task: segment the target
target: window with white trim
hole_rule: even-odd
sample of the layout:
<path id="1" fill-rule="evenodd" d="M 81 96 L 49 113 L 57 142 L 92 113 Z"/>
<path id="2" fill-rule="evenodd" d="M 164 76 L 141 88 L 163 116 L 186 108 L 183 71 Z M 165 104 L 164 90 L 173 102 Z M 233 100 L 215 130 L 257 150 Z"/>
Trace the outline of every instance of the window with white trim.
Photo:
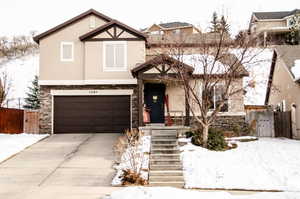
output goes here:
<path id="1" fill-rule="evenodd" d="M 104 61 L 103 65 L 104 71 L 126 71 L 127 69 L 127 45 L 126 41 L 106 41 L 108 42 L 103 42 L 103 61 Z"/>
<path id="2" fill-rule="evenodd" d="M 61 61 L 68 62 L 69 62 L 73 61 L 74 57 L 74 46 L 73 42 L 61 42 L 60 51 L 61 51 L 60 55 L 61 53 Z"/>
<path id="3" fill-rule="evenodd" d="M 208 98 L 209 108 L 211 110 L 215 110 L 225 99 L 225 102 L 223 106 L 221 108 L 220 112 L 228 112 L 228 99 L 225 95 L 225 86 L 222 84 L 218 84 L 213 87 L 212 88 L 207 94 L 208 94 Z M 205 95 L 202 90 L 202 96 L 204 97 Z"/>

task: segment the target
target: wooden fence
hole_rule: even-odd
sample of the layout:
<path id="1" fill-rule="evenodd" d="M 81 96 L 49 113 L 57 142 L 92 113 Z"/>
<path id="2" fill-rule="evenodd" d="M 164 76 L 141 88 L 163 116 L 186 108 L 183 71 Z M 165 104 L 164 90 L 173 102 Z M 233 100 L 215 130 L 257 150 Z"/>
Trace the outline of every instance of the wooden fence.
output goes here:
<path id="1" fill-rule="evenodd" d="M 292 138 L 292 133 L 291 116 L 291 111 L 287 111 L 285 112 L 274 112 L 274 121 L 275 137 L 281 137 Z"/>
<path id="2" fill-rule="evenodd" d="M 4 108 L 0 108 L 0 133 L 15 134 L 24 133 L 22 132 L 29 133 L 39 133 L 39 114 L 37 111 L 33 111 L 16 109 Z"/>
<path id="3" fill-rule="evenodd" d="M 32 133 L 36 134 L 39 133 L 39 112 L 35 111 L 24 110 L 24 132 L 27 133 Z"/>
<path id="4" fill-rule="evenodd" d="M 0 108 L 0 133 L 16 134 L 23 133 L 24 117 L 24 110 L 5 108 Z"/>

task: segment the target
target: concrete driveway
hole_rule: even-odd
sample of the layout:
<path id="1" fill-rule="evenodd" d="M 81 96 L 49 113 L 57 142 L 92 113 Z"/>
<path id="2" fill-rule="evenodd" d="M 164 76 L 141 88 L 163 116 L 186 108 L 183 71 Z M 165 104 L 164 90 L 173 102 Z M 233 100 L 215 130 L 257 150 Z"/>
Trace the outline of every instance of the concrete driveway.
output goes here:
<path id="1" fill-rule="evenodd" d="M 100 198 L 104 195 L 118 188 L 111 187 L 110 183 L 114 173 L 112 166 L 114 157 L 112 148 L 116 141 L 119 134 L 58 134 L 50 137 L 36 144 L 3 163 L 0 166 L 0 198 L 11 199 L 54 199 L 69 199 L 73 198 L 88 199 Z"/>

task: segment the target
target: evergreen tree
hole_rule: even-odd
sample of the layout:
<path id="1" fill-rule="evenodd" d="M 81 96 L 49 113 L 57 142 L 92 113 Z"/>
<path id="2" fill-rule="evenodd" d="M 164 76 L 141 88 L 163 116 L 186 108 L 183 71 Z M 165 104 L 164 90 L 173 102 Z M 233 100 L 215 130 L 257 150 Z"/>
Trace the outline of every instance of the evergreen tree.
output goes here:
<path id="1" fill-rule="evenodd" d="M 25 103 L 26 103 L 23 107 L 23 108 L 36 110 L 40 108 L 39 90 L 38 79 L 38 78 L 36 75 L 33 81 L 31 87 L 29 87 L 29 92 L 27 92 L 27 97 L 25 99 Z"/>
<path id="2" fill-rule="evenodd" d="M 289 44 L 294 45 L 298 45 L 300 42 L 300 13 L 298 12 L 291 18 L 289 24 L 290 22 L 290 33 L 287 34 L 286 42 Z"/>
<path id="3" fill-rule="evenodd" d="M 225 18 L 223 14 L 220 21 L 220 28 L 221 30 L 219 31 L 224 31 L 225 33 L 229 33 L 230 28 L 229 24 L 228 24 L 226 19 Z"/>
<path id="4" fill-rule="evenodd" d="M 213 12 L 212 21 L 209 23 L 211 23 L 210 32 L 215 33 L 219 31 L 219 26 L 218 17 L 216 12 Z"/>

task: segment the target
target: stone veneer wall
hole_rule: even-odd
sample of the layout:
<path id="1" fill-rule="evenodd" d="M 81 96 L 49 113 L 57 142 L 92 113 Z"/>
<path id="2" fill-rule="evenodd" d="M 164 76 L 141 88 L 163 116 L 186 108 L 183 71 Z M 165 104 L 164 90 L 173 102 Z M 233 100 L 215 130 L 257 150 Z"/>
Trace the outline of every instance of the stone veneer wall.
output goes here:
<path id="1" fill-rule="evenodd" d="M 135 85 L 91 85 L 89 86 L 40 86 L 40 99 L 41 103 L 40 116 L 40 122 L 39 126 L 40 130 L 40 133 L 51 133 L 52 131 L 52 99 L 51 90 L 99 90 L 104 89 L 102 90 L 109 89 L 133 89 L 133 95 L 131 96 L 132 102 L 132 107 L 131 105 L 132 113 L 132 127 L 137 129 L 138 125 L 138 107 L 137 90 L 137 86 Z"/>
<path id="2" fill-rule="evenodd" d="M 212 127 L 220 129 L 227 131 L 233 131 L 235 128 L 244 129 L 248 127 L 248 125 L 245 120 L 245 116 L 218 116 L 215 122 L 212 126 Z"/>
<path id="3" fill-rule="evenodd" d="M 214 124 L 210 127 L 221 129 L 225 131 L 233 131 L 235 128 L 244 129 L 249 126 L 248 125 L 245 120 L 245 116 L 237 115 L 226 115 L 222 116 L 218 116 Z M 182 118 L 176 117 L 172 117 L 173 122 L 174 120 L 175 125 L 180 125 L 184 124 L 184 119 L 182 123 Z M 192 115 L 191 118 L 191 123 L 190 121 L 191 127 L 195 126 L 195 118 L 194 120 Z"/>

